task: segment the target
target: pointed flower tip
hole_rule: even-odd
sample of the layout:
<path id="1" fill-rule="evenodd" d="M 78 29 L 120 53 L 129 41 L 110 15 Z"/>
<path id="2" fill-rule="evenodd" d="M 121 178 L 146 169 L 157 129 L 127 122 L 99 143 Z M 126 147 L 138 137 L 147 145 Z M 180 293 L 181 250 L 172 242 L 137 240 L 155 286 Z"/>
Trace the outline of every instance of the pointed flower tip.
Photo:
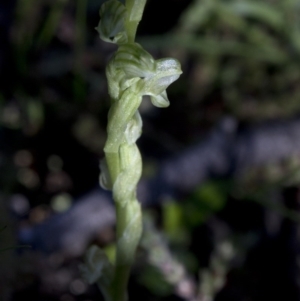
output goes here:
<path id="1" fill-rule="evenodd" d="M 161 94 L 157 95 L 154 95 L 150 97 L 153 105 L 159 108 L 165 108 L 169 106 L 170 104 L 170 103 L 167 96 L 166 90 L 164 90 Z"/>
<path id="2" fill-rule="evenodd" d="M 126 43 L 128 39 L 127 34 L 125 28 L 125 21 L 127 13 L 125 6 L 121 2 L 114 0 L 109 0 L 102 5 L 99 12 L 101 17 L 100 21 L 98 25 L 95 29 L 97 30 L 99 34 L 101 39 L 106 42 L 118 44 Z"/>
<path id="3" fill-rule="evenodd" d="M 161 59 L 157 60 L 157 71 L 163 75 L 168 76 L 166 77 L 171 77 L 172 81 L 173 82 L 179 78 L 180 74 L 182 74 L 181 66 L 180 62 L 176 59 L 170 58 L 163 58 L 165 59 Z"/>
<path id="4" fill-rule="evenodd" d="M 156 61 L 156 71 L 154 75 L 150 78 L 146 87 L 145 94 L 150 95 L 152 104 L 157 107 L 163 108 L 169 106 L 169 101 L 167 95 L 166 90 L 170 84 L 177 80 L 182 72 L 181 67 L 179 61 L 175 59 L 166 58 L 162 59 Z"/>

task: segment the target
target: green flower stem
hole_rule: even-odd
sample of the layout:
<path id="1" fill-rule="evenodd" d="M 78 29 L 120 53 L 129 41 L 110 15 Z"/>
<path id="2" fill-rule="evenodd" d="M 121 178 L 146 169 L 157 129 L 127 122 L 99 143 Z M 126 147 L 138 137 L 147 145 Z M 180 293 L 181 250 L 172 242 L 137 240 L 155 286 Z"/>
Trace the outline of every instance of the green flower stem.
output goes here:
<path id="1" fill-rule="evenodd" d="M 140 205 L 135 197 L 136 191 L 136 186 L 141 174 L 141 158 L 138 150 L 135 144 L 128 144 L 125 129 L 139 106 L 141 101 L 141 97 L 132 96 L 128 91 L 124 92 L 123 97 L 113 103 L 109 113 L 109 120 L 107 128 L 108 136 L 104 150 L 106 163 L 109 171 L 110 181 L 113 185 L 113 196 L 115 201 L 116 211 L 116 225 L 117 247 L 115 269 L 111 287 L 111 295 L 112 301 L 124 301 L 127 299 L 126 294 L 126 289 L 132 263 L 134 259 L 136 248 L 140 239 L 142 230 L 141 213 Z"/>
<path id="2" fill-rule="evenodd" d="M 101 163 L 100 183 L 103 188 L 112 190 L 116 209 L 116 259 L 113 268 L 100 250 L 93 248 L 87 252 L 87 265 L 83 270 L 88 277 L 88 281 L 92 284 L 96 281 L 107 301 L 127 301 L 126 289 L 130 273 L 130 269 L 135 257 L 136 250 L 142 233 L 142 218 L 141 207 L 136 197 L 137 185 L 142 173 L 142 161 L 140 153 L 135 141 L 140 137 L 142 129 L 142 121 L 138 110 L 144 95 L 150 96 L 151 102 L 158 107 L 167 107 L 169 103 L 165 89 L 180 76 L 181 70 L 179 61 L 169 58 L 156 60 L 138 44 L 134 42 L 138 24 L 141 20 L 146 0 L 126 0 L 125 6 L 117 0 L 109 0 L 102 5 L 100 12 L 101 19 L 97 29 L 102 39 L 107 42 L 118 44 L 118 49 L 109 62 L 106 69 L 106 74 L 108 82 L 108 89 L 111 99 L 111 107 L 108 114 L 107 139 L 104 148 L 105 158 Z"/>
<path id="3" fill-rule="evenodd" d="M 142 18 L 142 16 L 146 2 L 146 0 L 126 0 L 126 4 L 125 5 L 127 9 L 128 13 L 125 23 L 126 30 L 128 34 L 128 41 L 130 42 L 134 42 L 136 34 L 138 24 Z"/>
<path id="4" fill-rule="evenodd" d="M 138 199 L 132 199 L 124 208 L 121 204 L 116 204 L 117 224 L 117 254 L 114 278 L 112 282 L 112 301 L 123 301 L 127 300 L 126 290 L 132 264 L 134 260 L 137 245 L 140 239 L 142 228 L 142 219 L 141 208 L 137 200 Z M 130 237 L 124 239 L 124 229 L 128 229 L 128 225 L 130 225 Z M 132 216 L 134 216 L 134 220 L 132 220 Z"/>

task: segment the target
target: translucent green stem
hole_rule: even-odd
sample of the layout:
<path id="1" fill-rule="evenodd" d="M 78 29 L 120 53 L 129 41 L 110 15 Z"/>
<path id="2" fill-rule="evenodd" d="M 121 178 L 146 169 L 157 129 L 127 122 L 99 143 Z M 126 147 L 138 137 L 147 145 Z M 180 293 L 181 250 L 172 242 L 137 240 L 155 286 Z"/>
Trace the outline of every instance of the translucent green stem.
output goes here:
<path id="1" fill-rule="evenodd" d="M 105 159 L 102 163 L 100 181 L 103 188 L 112 190 L 116 208 L 116 260 L 110 274 L 106 279 L 100 275 L 98 285 L 104 289 L 107 301 L 127 301 L 127 284 L 129 279 L 131 266 L 134 260 L 137 247 L 140 240 L 142 229 L 142 218 L 141 207 L 136 197 L 136 188 L 142 172 L 142 159 L 135 141 L 140 137 L 142 126 L 142 121 L 138 110 L 144 95 L 149 95 L 153 104 L 158 107 L 167 107 L 169 103 L 165 89 L 180 76 L 182 72 L 179 61 L 169 58 L 156 60 L 135 41 L 137 27 L 142 17 L 146 0 L 126 0 L 125 5 L 116 0 L 107 0 L 100 9 L 100 15 L 101 19 L 97 28 L 101 38 L 105 41 L 118 44 L 118 49 L 108 64 L 106 72 L 111 100 L 111 107 L 108 114 L 107 139 L 104 149 Z M 100 262 L 104 257 L 99 253 Z"/>
<path id="2" fill-rule="evenodd" d="M 126 4 L 125 5 L 127 9 L 128 13 L 127 17 L 126 24 L 125 24 L 129 42 L 134 42 L 138 25 L 142 18 L 143 13 L 146 2 L 146 0 L 126 0 Z"/>
<path id="3" fill-rule="evenodd" d="M 131 266 L 134 260 L 136 249 L 140 239 L 142 228 L 141 208 L 137 200 L 132 200 L 124 207 L 117 204 L 116 203 L 117 224 L 117 256 L 115 265 L 115 269 L 114 278 L 112 282 L 112 289 L 111 293 L 112 297 L 112 301 L 127 301 L 127 286 L 130 273 Z M 131 219 L 131 218 L 133 218 L 133 223 Z"/>

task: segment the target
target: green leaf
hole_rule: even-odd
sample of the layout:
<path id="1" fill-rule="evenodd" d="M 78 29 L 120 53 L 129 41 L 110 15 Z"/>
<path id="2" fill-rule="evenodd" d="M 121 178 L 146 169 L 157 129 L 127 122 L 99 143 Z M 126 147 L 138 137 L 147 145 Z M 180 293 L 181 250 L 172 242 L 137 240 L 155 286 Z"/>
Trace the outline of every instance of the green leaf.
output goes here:
<path id="1" fill-rule="evenodd" d="M 280 11 L 274 7 L 274 5 L 269 4 L 262 1 L 236 1 L 230 5 L 233 12 L 239 15 L 246 17 L 251 17 L 261 21 L 268 24 L 272 27 L 278 29 L 282 29 L 284 26 L 284 20 L 283 16 Z"/>

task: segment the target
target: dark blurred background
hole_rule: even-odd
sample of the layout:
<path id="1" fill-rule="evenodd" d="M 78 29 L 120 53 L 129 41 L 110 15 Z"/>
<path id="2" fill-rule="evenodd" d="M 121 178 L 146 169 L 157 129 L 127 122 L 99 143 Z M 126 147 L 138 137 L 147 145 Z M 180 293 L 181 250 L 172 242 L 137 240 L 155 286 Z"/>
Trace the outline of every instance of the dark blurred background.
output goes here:
<path id="1" fill-rule="evenodd" d="M 241 301 L 280 300 L 300 301 L 300 185 L 300 0 L 166 0 L 162 1 L 148 0 L 142 21 L 139 26 L 137 40 L 156 58 L 173 56 L 182 63 L 183 75 L 167 89 L 171 105 L 166 109 L 154 108 L 146 98 L 140 109 L 143 119 L 143 134 L 138 142 L 144 159 L 144 174 L 139 191 L 145 214 L 144 235 L 137 256 L 129 286 L 130 301 L 138 300 Z M 112 257 L 114 252 L 114 219 L 111 195 L 98 187 L 99 161 L 103 156 L 109 100 L 105 75 L 105 66 L 116 46 L 101 41 L 95 29 L 99 21 L 99 9 L 103 0 L 0 0 L 0 301 L 30 301 L 87 301 L 102 300 L 97 287 L 86 283 L 79 270 L 85 250 L 92 243 L 99 245 Z"/>

